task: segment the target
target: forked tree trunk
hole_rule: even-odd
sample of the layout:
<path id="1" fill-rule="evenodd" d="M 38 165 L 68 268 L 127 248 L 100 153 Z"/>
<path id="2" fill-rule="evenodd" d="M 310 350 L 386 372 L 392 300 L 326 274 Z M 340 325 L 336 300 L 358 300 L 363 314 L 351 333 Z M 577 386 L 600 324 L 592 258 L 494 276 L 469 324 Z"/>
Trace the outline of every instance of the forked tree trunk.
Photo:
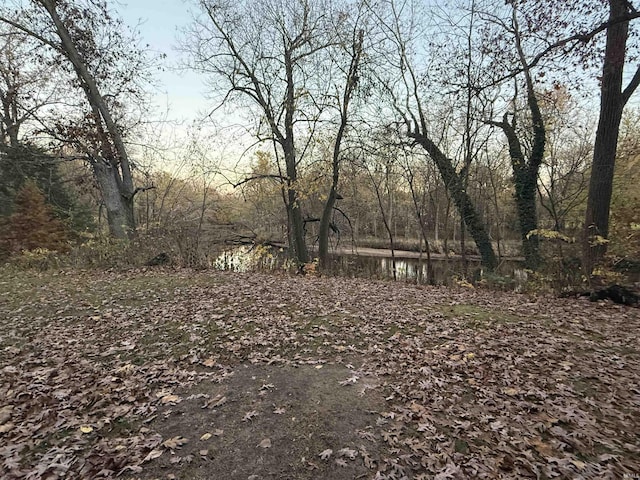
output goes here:
<path id="1" fill-rule="evenodd" d="M 614 22 L 628 13 L 628 2 L 624 0 L 609 0 L 610 12 L 609 19 L 612 23 L 607 29 L 605 53 L 601 86 L 600 113 L 595 142 L 585 220 L 585 228 L 583 242 L 583 266 L 587 275 L 590 276 L 594 268 L 606 255 L 609 230 L 609 218 L 615 163 L 620 125 L 624 106 L 638 85 L 639 70 L 623 92 L 623 74 L 626 46 L 629 34 L 629 22 Z"/>

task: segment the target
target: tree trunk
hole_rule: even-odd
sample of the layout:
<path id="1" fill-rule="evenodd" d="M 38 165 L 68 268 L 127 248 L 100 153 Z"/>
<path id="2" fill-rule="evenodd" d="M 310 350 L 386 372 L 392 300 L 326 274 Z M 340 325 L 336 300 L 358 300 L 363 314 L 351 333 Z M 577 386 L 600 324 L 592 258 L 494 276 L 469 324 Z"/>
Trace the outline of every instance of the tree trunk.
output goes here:
<path id="1" fill-rule="evenodd" d="M 288 203 L 287 207 L 289 211 L 289 216 L 291 224 L 292 242 L 290 243 L 294 246 L 293 258 L 300 264 L 307 263 L 309 258 L 306 246 L 304 228 L 304 223 L 301 212 L 297 192 L 291 186 L 288 190 Z"/>
<path id="2" fill-rule="evenodd" d="M 529 161 L 525 159 L 521 146 L 513 125 L 509 124 L 505 116 L 502 122 L 489 122 L 500 127 L 507 137 L 512 168 L 514 178 L 515 196 L 523 254 L 526 268 L 534 270 L 538 268 L 540 264 L 539 241 L 536 235 L 529 236 L 529 232 L 537 229 L 537 178 L 540 165 L 544 156 L 545 140 L 545 132 L 543 124 L 534 121 L 534 143 Z M 537 102 L 534 97 L 530 104 L 534 101 L 537 109 Z"/>
<path id="3" fill-rule="evenodd" d="M 585 228 L 583 242 L 583 264 L 586 274 L 590 275 L 594 268 L 603 258 L 606 253 L 609 229 L 609 215 L 613 186 L 613 180 L 619 130 L 624 106 L 636 86 L 631 85 L 623 92 L 623 72 L 629 22 L 618 22 L 608 26 L 601 87 L 600 112 L 595 142 L 585 220 Z M 609 0 L 610 7 L 609 22 L 627 14 L 628 3 L 624 0 Z"/>
<path id="4" fill-rule="evenodd" d="M 514 176 L 515 195 L 523 253 L 526 268 L 533 270 L 539 269 L 541 261 L 538 236 L 529 233 L 537 229 L 537 185 L 538 173 L 544 157 L 546 142 L 546 131 L 529 66 L 522 47 L 515 5 L 513 3 L 512 18 L 515 43 L 525 80 L 527 95 L 527 104 L 531 116 L 533 141 L 529 158 L 525 158 L 520 140 L 517 135 L 515 126 L 516 122 L 515 113 L 512 125 L 508 121 L 506 113 L 501 122 L 486 122 L 501 128 L 507 138 L 512 168 Z"/>
<path id="5" fill-rule="evenodd" d="M 103 201 L 107 214 L 107 219 L 110 232 L 113 237 L 121 239 L 128 238 L 129 228 L 133 221 L 133 206 L 131 202 L 120 194 L 120 183 L 119 176 L 112 166 L 102 162 L 94 162 L 93 167 L 94 175 L 99 186 Z"/>
<path id="6" fill-rule="evenodd" d="M 334 167 L 334 179 L 330 188 L 330 192 L 324 207 L 320 222 L 318 238 L 318 243 L 319 247 L 318 251 L 319 259 L 319 264 L 321 268 L 325 268 L 328 264 L 329 237 L 330 223 L 332 216 L 337 194 L 336 188 L 337 184 L 337 175 Z"/>
<path id="7" fill-rule="evenodd" d="M 421 240 L 424 240 L 427 259 L 427 275 L 426 282 L 430 285 L 435 285 L 435 278 L 431 256 L 431 249 L 428 237 L 428 231 L 423 212 L 423 208 L 425 201 L 425 196 L 424 194 L 420 202 L 419 200 L 414 186 L 413 175 L 410 171 L 408 181 L 417 220 L 421 235 Z M 422 253 L 422 249 L 420 244 L 420 260 Z"/>
<path id="8" fill-rule="evenodd" d="M 539 240 L 536 235 L 529 236 L 529 232 L 536 230 L 538 226 L 537 221 L 536 197 L 537 193 L 536 185 L 537 181 L 537 174 L 527 171 L 513 176 L 516 178 L 516 202 L 522 246 L 523 255 L 525 259 L 525 267 L 532 270 L 539 268 L 540 264 Z"/>
<path id="9" fill-rule="evenodd" d="M 489 237 L 482 221 L 464 187 L 464 183 L 456 171 L 450 159 L 445 156 L 444 154 L 431 139 L 417 132 L 411 132 L 410 134 L 418 144 L 420 144 L 434 161 L 453 200 L 480 253 L 483 264 L 491 270 L 495 269 L 498 263 Z"/>
<path id="10" fill-rule="evenodd" d="M 98 87 L 95 79 L 88 69 L 86 63 L 78 49 L 74 40 L 58 14 L 55 0 L 40 0 L 41 5 L 46 9 L 54 24 L 57 33 L 62 43 L 62 51 L 73 65 L 94 114 L 99 114 L 96 123 L 104 122 L 107 135 L 103 135 L 102 142 L 111 144 L 115 151 L 116 159 L 113 154 L 103 160 L 108 161 L 112 170 L 111 175 L 102 175 L 102 181 L 97 178 L 99 185 L 103 185 L 104 179 L 113 175 L 119 194 L 124 199 L 120 202 L 110 201 L 111 208 L 123 208 L 123 211 L 110 211 L 110 218 L 114 217 L 114 222 L 109 221 L 110 233 L 117 238 L 126 238 L 132 236 L 135 232 L 135 224 L 133 208 L 133 199 L 135 192 L 133 184 L 133 178 L 127 151 L 122 136 Z M 106 200 L 113 197 L 113 192 L 102 192 Z M 119 221 L 125 221 L 125 223 L 112 230 Z M 101 167 L 93 171 L 102 170 Z M 101 125 L 97 129 L 102 130 Z M 112 184 L 107 188 L 113 188 Z"/>
<path id="11" fill-rule="evenodd" d="M 340 108 L 340 124 L 335 138 L 332 156 L 332 182 L 330 188 L 329 194 L 322 213 L 319 230 L 319 261 L 321 269 L 326 266 L 328 258 L 329 234 L 330 224 L 337 195 L 337 189 L 339 180 L 340 164 L 340 158 L 342 142 L 347 126 L 349 104 L 356 86 L 364 36 L 364 31 L 360 30 L 357 35 L 353 40 L 352 46 L 350 66 L 346 77 L 344 90 L 342 96 Z"/>

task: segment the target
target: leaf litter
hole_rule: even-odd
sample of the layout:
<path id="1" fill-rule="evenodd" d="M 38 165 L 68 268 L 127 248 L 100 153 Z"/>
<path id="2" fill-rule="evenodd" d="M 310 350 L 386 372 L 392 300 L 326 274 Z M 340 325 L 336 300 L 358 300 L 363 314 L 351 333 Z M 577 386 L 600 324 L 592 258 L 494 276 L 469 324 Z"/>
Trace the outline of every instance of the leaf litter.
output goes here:
<path id="1" fill-rule="evenodd" d="M 234 476 L 232 465 L 224 474 L 230 478 L 417 478 L 622 478 L 640 473 L 640 393 L 639 310 L 609 304 L 465 289 L 451 289 L 362 280 L 218 272 L 135 271 L 45 274 L 17 274 L 0 285 L 0 473 L 3 478 L 156 478 L 192 468 L 202 476 L 217 458 L 265 466 L 265 470 Z M 286 435 L 299 435 L 297 442 L 287 441 Z"/>

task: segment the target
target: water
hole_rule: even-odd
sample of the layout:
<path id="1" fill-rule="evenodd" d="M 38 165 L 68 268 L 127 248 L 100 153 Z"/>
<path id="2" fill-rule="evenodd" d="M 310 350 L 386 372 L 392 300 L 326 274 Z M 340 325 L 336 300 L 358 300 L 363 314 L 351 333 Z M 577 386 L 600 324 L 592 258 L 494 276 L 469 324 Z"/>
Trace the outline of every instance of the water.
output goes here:
<path id="1" fill-rule="evenodd" d="M 284 249 L 242 246 L 225 251 L 215 260 L 214 267 L 223 270 L 243 271 L 290 269 L 294 268 Z M 377 279 L 393 279 L 393 260 L 385 255 L 386 251 L 380 250 L 373 254 L 330 254 L 326 272 L 330 275 Z M 466 260 L 466 268 L 461 258 L 431 258 L 435 284 L 449 284 L 456 280 L 465 278 L 476 281 L 486 278 L 486 273 L 478 259 L 472 258 Z M 407 258 L 400 256 L 395 259 L 397 280 L 414 283 L 426 283 L 427 275 L 426 258 Z M 518 260 L 509 260 L 502 263 L 499 269 L 499 277 L 505 284 L 505 288 L 515 288 L 526 281 L 526 274 Z"/>

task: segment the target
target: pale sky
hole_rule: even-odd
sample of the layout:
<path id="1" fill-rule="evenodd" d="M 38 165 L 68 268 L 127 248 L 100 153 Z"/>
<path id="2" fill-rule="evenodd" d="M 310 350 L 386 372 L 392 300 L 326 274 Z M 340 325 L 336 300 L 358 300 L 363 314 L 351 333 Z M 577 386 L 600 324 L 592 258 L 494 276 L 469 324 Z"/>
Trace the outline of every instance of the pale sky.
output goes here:
<path id="1" fill-rule="evenodd" d="M 148 43 L 151 51 L 166 54 L 166 68 L 164 72 L 157 72 L 155 76 L 161 91 L 156 97 L 156 101 L 160 109 L 166 108 L 168 103 L 170 118 L 191 120 L 196 117 L 197 111 L 206 108 L 206 101 L 204 97 L 205 89 L 200 76 L 188 71 L 176 71 L 180 61 L 180 54 L 176 51 L 177 40 L 180 29 L 189 24 L 191 16 L 189 12 L 190 4 L 182 0 L 122 0 L 121 4 L 115 4 L 114 8 L 119 12 L 126 24 L 133 28 L 138 24 L 142 43 Z"/>

